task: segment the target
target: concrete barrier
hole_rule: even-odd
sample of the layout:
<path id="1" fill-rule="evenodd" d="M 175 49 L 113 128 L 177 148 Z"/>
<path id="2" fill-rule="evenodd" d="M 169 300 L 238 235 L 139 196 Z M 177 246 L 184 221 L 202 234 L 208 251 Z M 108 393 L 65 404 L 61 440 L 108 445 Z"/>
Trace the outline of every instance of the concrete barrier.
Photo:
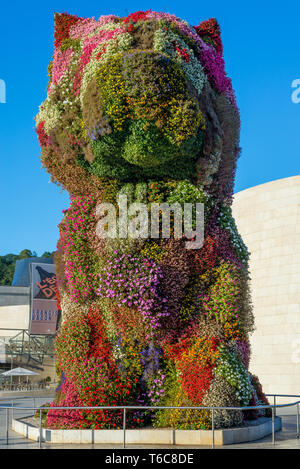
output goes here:
<path id="1" fill-rule="evenodd" d="M 126 444 L 148 445 L 212 445 L 212 430 L 177 430 L 169 428 L 156 429 L 152 428 L 146 428 L 144 429 L 130 429 L 126 430 Z M 67 430 L 56 430 L 42 428 L 42 442 L 65 444 L 123 444 L 123 430 L 81 430 L 77 429 Z M 262 417 L 244 427 L 240 427 L 215 430 L 214 441 L 217 446 L 248 442 L 260 439 L 272 433 L 272 419 L 268 418 Z M 12 419 L 12 429 L 27 438 L 35 441 L 39 441 L 40 432 L 39 428 L 27 423 L 25 419 Z M 280 417 L 275 417 L 275 431 L 281 430 L 282 425 Z"/>
<path id="2" fill-rule="evenodd" d="M 55 389 L 53 388 L 46 388 L 44 389 L 40 389 L 24 391 L 0 391 L 0 400 L 11 400 L 13 399 L 27 397 L 25 398 L 42 397 L 48 397 L 54 399 L 55 393 Z"/>

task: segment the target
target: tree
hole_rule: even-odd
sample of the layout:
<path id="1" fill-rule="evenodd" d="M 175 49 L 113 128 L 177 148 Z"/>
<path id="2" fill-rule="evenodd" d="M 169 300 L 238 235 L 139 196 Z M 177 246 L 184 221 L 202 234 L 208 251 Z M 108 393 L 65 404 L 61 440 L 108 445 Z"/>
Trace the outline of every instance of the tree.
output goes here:
<path id="1" fill-rule="evenodd" d="M 42 255 L 41 257 L 46 258 L 52 258 L 54 255 L 55 251 L 51 252 L 47 251 L 45 251 Z"/>
<path id="2" fill-rule="evenodd" d="M 15 268 L 16 260 L 29 258 L 33 257 L 37 257 L 37 253 L 28 249 L 23 249 L 18 255 L 14 254 L 7 254 L 3 256 L 0 256 L 0 285 L 11 285 L 13 279 Z M 53 257 L 54 253 L 47 251 L 41 256 L 45 258 L 49 258 Z"/>
<path id="3" fill-rule="evenodd" d="M 26 249 L 22 250 L 19 254 L 18 259 L 23 259 L 32 257 L 36 257 L 37 256 L 36 252 L 32 252 L 28 249 Z"/>

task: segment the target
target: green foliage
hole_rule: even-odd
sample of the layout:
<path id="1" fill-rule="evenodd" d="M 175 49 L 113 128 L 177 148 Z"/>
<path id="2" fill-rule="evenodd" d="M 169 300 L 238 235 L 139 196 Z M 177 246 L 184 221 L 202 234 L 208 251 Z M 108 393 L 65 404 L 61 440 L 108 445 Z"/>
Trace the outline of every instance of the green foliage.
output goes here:
<path id="1" fill-rule="evenodd" d="M 91 144 L 95 158 L 92 163 L 88 163 L 81 157 L 77 160 L 79 165 L 92 174 L 100 178 L 115 178 L 122 182 L 129 181 L 135 182 L 142 181 L 147 181 L 156 178 L 181 180 L 186 179 L 194 180 L 196 173 L 196 162 L 199 154 L 195 154 L 192 158 L 176 158 L 157 166 L 149 168 L 147 167 L 141 168 L 124 160 L 120 155 L 120 149 L 126 137 L 126 131 L 118 132 L 113 135 L 105 135 L 99 140 Z"/>
<path id="2" fill-rule="evenodd" d="M 235 264 L 222 261 L 218 267 L 214 271 L 215 281 L 208 291 L 203 297 L 203 305 L 204 313 L 207 317 L 215 319 L 219 323 L 223 325 L 226 339 L 241 337 L 245 337 L 245 333 L 251 332 L 251 309 L 249 305 L 249 299 L 247 295 L 247 278 L 244 274 L 243 270 L 238 268 Z"/>
<path id="3" fill-rule="evenodd" d="M 96 74 L 99 96 L 91 81 L 84 96 L 83 103 L 83 114 L 84 118 L 85 138 L 90 141 L 95 159 L 90 166 L 91 172 L 97 176 L 117 177 L 122 180 L 134 177 L 141 178 L 146 168 L 150 177 L 165 175 L 170 177 L 170 166 L 165 163 L 189 159 L 201 150 L 204 120 L 197 102 L 189 97 L 186 90 L 182 71 L 164 55 L 148 51 L 132 51 L 125 55 L 116 53 L 100 66 Z M 87 125 L 87 121 L 98 123 L 92 129 Z M 138 171 L 136 167 L 141 167 L 143 171 Z M 101 113 L 98 112 L 101 102 Z"/>
<path id="4" fill-rule="evenodd" d="M 0 285 L 11 285 L 13 279 L 15 268 L 16 261 L 19 260 L 37 256 L 37 254 L 34 250 L 32 253 L 29 249 L 23 249 L 18 255 L 14 254 L 8 254 L 0 257 Z M 54 253 L 51 253 L 47 251 L 40 257 L 51 258 Z"/>
<path id="5" fill-rule="evenodd" d="M 192 210 L 192 222 L 191 227 L 185 218 L 185 229 L 196 229 L 196 207 L 194 204 L 199 203 L 203 203 L 206 213 L 209 209 L 208 198 L 204 193 L 204 192 L 188 181 L 180 181 L 174 184 L 176 185 L 167 199 L 168 204 L 180 203 L 183 209 L 185 203 L 193 204 Z"/>
<path id="6" fill-rule="evenodd" d="M 43 428 L 47 427 L 47 422 L 49 409 L 44 409 L 44 407 L 51 407 L 51 401 L 40 406 L 39 409 L 37 409 L 34 415 L 34 418 L 38 421 L 36 422 L 39 426 L 40 418 L 40 413 L 42 418 L 41 420 Z"/>
<path id="7" fill-rule="evenodd" d="M 41 257 L 46 258 L 52 258 L 54 256 L 55 252 L 56 251 L 51 252 L 47 251 L 45 251 L 42 255 Z"/>
<path id="8" fill-rule="evenodd" d="M 194 143 L 195 137 L 188 141 L 182 148 L 178 148 L 169 141 L 166 136 L 162 134 L 155 124 L 154 122 L 150 122 L 145 119 L 139 119 L 131 123 L 129 127 L 129 135 L 124 145 L 124 149 L 122 155 L 125 160 L 132 164 L 145 168 L 145 167 L 150 168 L 158 166 L 176 158 L 182 158 L 186 157 L 190 146 Z"/>
<path id="9" fill-rule="evenodd" d="M 76 39 L 77 40 L 73 40 L 69 38 L 65 39 L 64 39 L 61 44 L 61 50 L 64 51 L 69 48 L 72 47 L 73 50 L 77 52 L 78 52 L 82 49 L 81 48 L 80 40 Z"/>
<path id="10" fill-rule="evenodd" d="M 165 392 L 160 404 L 162 406 L 174 405 L 175 406 L 181 404 L 178 395 L 180 392 L 181 386 L 180 379 L 177 372 L 176 368 L 172 362 L 168 362 L 168 367 L 166 373 L 166 379 L 164 385 Z M 170 411 L 162 409 L 156 412 L 154 421 L 153 425 L 156 427 L 168 427 L 170 424 Z"/>
<path id="11" fill-rule="evenodd" d="M 252 391 L 251 386 L 250 376 L 246 369 L 239 359 L 238 359 L 234 353 L 229 352 L 225 345 L 221 344 L 219 347 L 220 357 L 218 361 L 217 367 L 215 369 L 216 374 L 225 378 L 225 380 L 233 386 L 235 390 L 236 396 L 242 405 L 247 406 L 251 398 Z"/>
<path id="12" fill-rule="evenodd" d="M 167 199 L 167 202 L 170 204 L 178 202 L 181 203 L 206 203 L 207 198 L 203 192 L 203 191 L 199 189 L 188 181 L 179 181 L 173 186 L 175 186 L 170 195 Z"/>
<path id="13" fill-rule="evenodd" d="M 78 370 L 78 362 L 86 358 L 89 348 L 90 330 L 83 316 L 84 315 L 78 315 L 62 325 L 56 340 L 56 349 L 59 360 L 58 364 L 60 369 L 63 369 L 67 377 L 73 378 L 83 370 Z"/>
<path id="14" fill-rule="evenodd" d="M 18 256 L 18 259 L 23 259 L 32 257 L 36 257 L 37 255 L 35 251 L 31 252 L 29 249 L 25 249 L 21 251 Z"/>
<path id="15" fill-rule="evenodd" d="M 18 257 L 11 254 L 9 255 L 0 257 L 0 285 L 11 285 L 14 273 L 15 263 L 17 258 Z"/>
<path id="16" fill-rule="evenodd" d="M 232 215 L 232 210 L 230 206 L 226 205 L 222 205 L 219 216 L 219 220 L 220 226 L 230 232 L 231 238 L 231 243 L 240 261 L 245 265 L 247 265 L 249 258 L 249 254 L 248 250 L 241 237 L 239 233 L 234 219 Z"/>

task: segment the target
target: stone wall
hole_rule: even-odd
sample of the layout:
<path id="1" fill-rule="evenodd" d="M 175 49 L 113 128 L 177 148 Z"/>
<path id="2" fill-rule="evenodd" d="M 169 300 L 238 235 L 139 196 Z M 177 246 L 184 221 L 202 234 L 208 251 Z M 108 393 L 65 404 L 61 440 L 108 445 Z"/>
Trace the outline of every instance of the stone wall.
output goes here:
<path id="1" fill-rule="evenodd" d="M 29 318 L 30 310 L 29 312 L 30 298 L 30 288 L 28 287 L 0 286 L 0 329 L 7 328 L 7 330 L 1 330 L 0 335 L 8 337 L 16 335 L 16 331 L 11 329 L 28 329 L 29 325 Z"/>
<path id="2" fill-rule="evenodd" d="M 296 176 L 274 181 L 239 192 L 235 196 L 233 206 L 233 213 L 240 233 L 251 254 L 250 259 L 250 267 L 253 303 L 256 329 L 251 338 L 252 346 L 252 356 L 249 369 L 260 377 L 265 393 L 300 394 L 300 176 Z"/>

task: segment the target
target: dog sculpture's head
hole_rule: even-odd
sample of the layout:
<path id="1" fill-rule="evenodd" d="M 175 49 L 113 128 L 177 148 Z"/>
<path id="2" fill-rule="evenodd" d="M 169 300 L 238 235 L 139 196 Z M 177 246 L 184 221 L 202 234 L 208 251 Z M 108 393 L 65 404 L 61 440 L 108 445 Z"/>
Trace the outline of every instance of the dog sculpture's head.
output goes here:
<path id="1" fill-rule="evenodd" d="M 225 73 L 219 26 L 213 18 L 194 28 L 173 15 L 149 11 L 134 13 L 123 19 L 112 15 L 100 17 L 98 21 L 94 19 L 84 19 L 66 14 L 55 14 L 55 47 L 53 60 L 48 67 L 50 80 L 47 96 L 36 118 L 38 135 L 42 149 L 42 159 L 53 179 L 61 184 L 72 194 L 92 191 L 94 187 L 100 188 L 103 181 L 115 179 L 121 182 L 157 179 L 188 179 L 220 199 L 230 198 L 232 190 L 235 164 L 238 153 L 239 117 L 230 80 Z"/>

